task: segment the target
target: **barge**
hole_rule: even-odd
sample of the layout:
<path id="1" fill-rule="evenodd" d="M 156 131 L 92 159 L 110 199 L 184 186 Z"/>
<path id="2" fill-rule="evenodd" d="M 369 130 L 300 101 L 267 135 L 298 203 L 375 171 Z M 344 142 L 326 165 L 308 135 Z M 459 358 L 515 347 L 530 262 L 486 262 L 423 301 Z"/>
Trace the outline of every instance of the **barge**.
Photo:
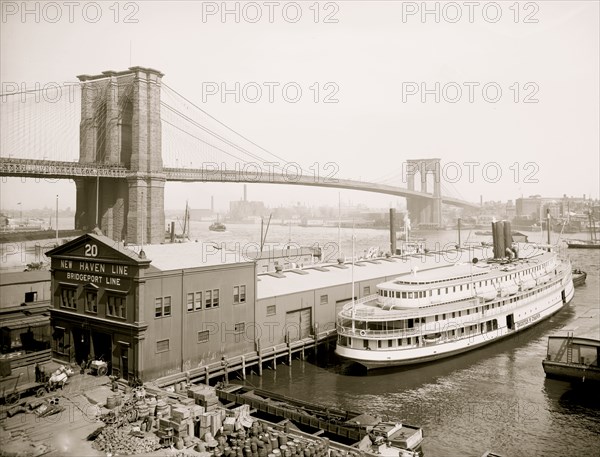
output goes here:
<path id="1" fill-rule="evenodd" d="M 228 385 L 217 389 L 217 396 L 222 403 L 236 405 L 248 405 L 261 416 L 281 421 L 289 421 L 295 426 L 304 431 L 311 431 L 316 435 L 330 437 L 334 442 L 373 454 L 398 457 L 411 457 L 420 455 L 419 449 L 423 440 L 423 433 L 420 427 L 397 422 L 383 421 L 377 417 L 356 412 L 324 407 L 320 405 L 295 399 L 267 391 L 240 385 Z"/>
<path id="2" fill-rule="evenodd" d="M 549 336 L 548 341 L 547 358 L 542 361 L 543 368 L 548 378 L 560 379 L 577 382 L 600 382 L 600 367 L 599 363 L 600 355 L 600 340 L 596 339 L 578 337 L 574 337 L 572 333 L 569 333 L 565 336 Z"/>

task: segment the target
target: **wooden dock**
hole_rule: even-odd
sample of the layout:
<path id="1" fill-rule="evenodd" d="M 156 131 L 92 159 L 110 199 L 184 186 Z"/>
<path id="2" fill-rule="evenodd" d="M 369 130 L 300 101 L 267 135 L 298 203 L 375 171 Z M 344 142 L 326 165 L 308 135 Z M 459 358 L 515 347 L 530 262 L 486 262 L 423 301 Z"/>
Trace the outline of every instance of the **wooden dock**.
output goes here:
<path id="1" fill-rule="evenodd" d="M 256 351 L 237 356 L 225 357 L 220 360 L 185 371 L 162 377 L 155 380 L 153 383 L 160 388 L 177 384 L 181 382 L 203 382 L 208 385 L 211 378 L 224 378 L 226 382 L 231 374 L 239 373 L 245 381 L 248 369 L 255 369 L 260 377 L 265 367 L 276 370 L 278 363 L 286 363 L 290 365 L 295 355 L 304 361 L 308 351 L 317 354 L 320 346 L 332 344 L 338 336 L 334 328 L 311 337 L 263 348 L 258 347 Z"/>

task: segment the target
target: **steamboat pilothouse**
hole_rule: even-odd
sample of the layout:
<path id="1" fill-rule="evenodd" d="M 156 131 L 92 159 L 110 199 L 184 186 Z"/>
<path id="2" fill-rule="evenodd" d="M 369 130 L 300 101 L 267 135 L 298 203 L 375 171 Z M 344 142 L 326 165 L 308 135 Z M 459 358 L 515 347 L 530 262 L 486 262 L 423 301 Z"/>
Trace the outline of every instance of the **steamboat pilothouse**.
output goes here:
<path id="1" fill-rule="evenodd" d="M 548 246 L 513 243 L 509 222 L 493 223 L 494 246 L 454 250 L 458 260 L 452 263 L 440 261 L 444 253 L 430 252 L 421 256 L 424 262 L 392 280 L 377 285 L 377 293 L 348 303 L 337 315 L 337 339 L 336 353 L 369 369 L 373 368 L 426 362 L 468 351 L 523 330 L 554 314 L 570 301 L 574 293 L 570 261 L 561 258 Z"/>

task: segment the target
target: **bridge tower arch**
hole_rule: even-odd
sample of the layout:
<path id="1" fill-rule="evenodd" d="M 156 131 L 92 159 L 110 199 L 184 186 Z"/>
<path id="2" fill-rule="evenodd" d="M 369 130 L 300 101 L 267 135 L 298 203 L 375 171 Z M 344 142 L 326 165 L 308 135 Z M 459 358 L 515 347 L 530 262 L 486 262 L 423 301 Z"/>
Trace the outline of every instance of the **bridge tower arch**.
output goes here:
<path id="1" fill-rule="evenodd" d="M 433 228 L 440 228 L 442 224 L 442 202 L 441 183 L 440 158 L 434 158 L 432 159 L 409 159 L 406 163 L 406 176 L 408 189 L 414 191 L 415 189 L 415 175 L 419 174 L 421 183 L 420 188 L 420 192 L 428 192 L 427 183 L 427 178 L 429 174 L 433 174 L 433 199 L 414 197 L 407 198 L 407 209 L 413 222 Z"/>
<path id="2" fill-rule="evenodd" d="M 77 203 L 75 225 L 77 229 L 92 230 L 97 224 L 104 234 L 118 241 L 124 240 L 130 243 L 160 243 L 164 241 L 165 226 L 164 207 L 164 191 L 165 177 L 163 171 L 161 143 L 160 95 L 162 73 L 153 69 L 141 67 L 132 67 L 122 72 L 106 71 L 99 75 L 84 75 L 78 76 L 82 86 L 80 135 L 80 163 L 93 163 L 126 167 L 130 172 L 126 179 L 89 177 L 75 179 L 77 191 Z"/>

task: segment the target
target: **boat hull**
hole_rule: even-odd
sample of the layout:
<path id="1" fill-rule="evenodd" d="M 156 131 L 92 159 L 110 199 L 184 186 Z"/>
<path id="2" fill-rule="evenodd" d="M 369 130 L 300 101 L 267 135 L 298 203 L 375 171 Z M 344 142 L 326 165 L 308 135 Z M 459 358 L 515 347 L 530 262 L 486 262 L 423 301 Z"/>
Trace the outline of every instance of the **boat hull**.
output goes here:
<path id="1" fill-rule="evenodd" d="M 529 305 L 529 317 L 525 317 L 518 322 L 514 330 L 510 330 L 505 326 L 499 326 L 497 330 L 438 344 L 434 344 L 408 349 L 379 351 L 356 349 L 338 345 L 335 352 L 340 357 L 351 361 L 369 370 L 380 368 L 411 365 L 430 362 L 464 353 L 476 349 L 520 332 L 535 325 L 561 310 L 572 298 L 574 294 L 573 283 L 569 275 L 567 283 L 564 287 L 560 281 L 561 287 L 551 292 L 551 297 L 547 297 L 546 305 L 543 310 L 532 310 L 541 303 L 541 299 Z M 508 315 L 513 314 L 518 310 L 512 310 L 494 315 L 498 322 L 505 321 Z M 519 310 L 523 312 L 525 304 Z"/>
<path id="2" fill-rule="evenodd" d="M 590 244 L 576 243 L 570 244 L 572 243 L 567 243 L 569 249 L 600 249 L 600 244 Z"/>
<path id="3" fill-rule="evenodd" d="M 600 368 L 577 364 L 572 364 L 561 362 L 543 360 L 542 362 L 543 368 L 548 378 L 558 379 L 576 382 L 600 382 Z"/>

